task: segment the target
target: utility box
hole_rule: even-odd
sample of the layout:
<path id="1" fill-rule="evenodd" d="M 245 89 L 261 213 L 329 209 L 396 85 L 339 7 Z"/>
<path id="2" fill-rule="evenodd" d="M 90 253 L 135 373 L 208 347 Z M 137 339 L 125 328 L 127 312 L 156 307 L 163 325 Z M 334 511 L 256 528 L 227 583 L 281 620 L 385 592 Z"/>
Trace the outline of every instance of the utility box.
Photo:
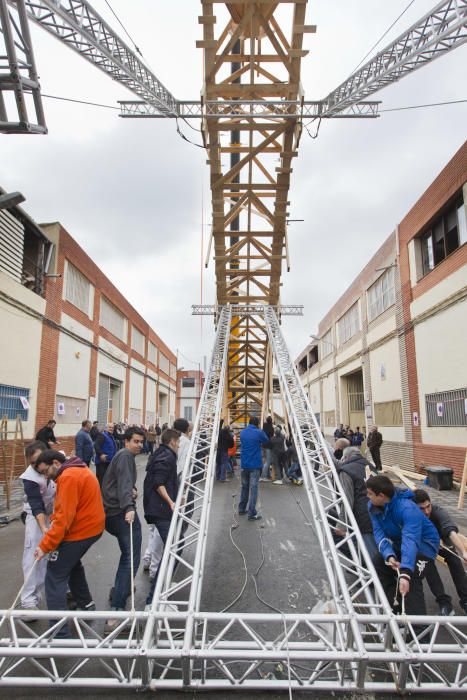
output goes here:
<path id="1" fill-rule="evenodd" d="M 428 476 L 428 482 L 429 486 L 437 490 L 451 490 L 453 485 L 453 469 L 451 468 L 440 466 L 435 466 L 431 467 L 426 467 L 426 471 Z"/>

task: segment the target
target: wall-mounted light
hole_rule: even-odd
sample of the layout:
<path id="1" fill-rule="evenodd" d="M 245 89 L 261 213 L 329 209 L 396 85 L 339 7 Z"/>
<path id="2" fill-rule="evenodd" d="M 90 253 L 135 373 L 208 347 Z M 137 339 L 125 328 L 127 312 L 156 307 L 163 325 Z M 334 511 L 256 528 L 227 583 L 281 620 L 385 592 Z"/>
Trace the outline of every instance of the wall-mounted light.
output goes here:
<path id="1" fill-rule="evenodd" d="M 80 358 L 80 351 L 76 351 L 75 354 L 75 358 L 78 359 Z"/>

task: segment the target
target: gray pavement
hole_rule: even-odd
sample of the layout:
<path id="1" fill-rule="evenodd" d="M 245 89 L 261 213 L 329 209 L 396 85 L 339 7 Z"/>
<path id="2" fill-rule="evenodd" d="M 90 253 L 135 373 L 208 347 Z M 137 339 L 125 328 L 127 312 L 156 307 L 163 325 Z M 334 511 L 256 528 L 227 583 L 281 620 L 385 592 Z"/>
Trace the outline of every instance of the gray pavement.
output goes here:
<path id="1" fill-rule="evenodd" d="M 203 585 L 202 608 L 206 610 L 220 610 L 228 606 L 242 593 L 230 609 L 251 612 L 269 612 L 272 608 L 285 612 L 308 612 L 318 600 L 328 597 L 328 586 L 321 552 L 310 522 L 309 511 L 303 488 L 260 483 L 260 508 L 264 520 L 253 522 L 236 515 L 240 479 L 236 475 L 231 482 L 215 484 L 212 515 L 210 520 L 206 564 Z M 98 543 L 91 548 L 84 559 L 88 581 L 98 609 L 108 609 L 108 593 L 113 582 L 119 554 L 116 540 L 105 532 Z M 21 521 L 16 520 L 0 530 L 0 550 L 2 554 L 2 585 L 0 589 L 0 607 L 9 607 L 22 583 L 21 562 L 24 531 Z M 233 691 L 229 693 L 197 693 L 164 692 L 160 695 L 171 700 L 189 697 L 216 700 L 227 696 L 255 700 L 288 697 L 287 693 L 248 693 Z M 71 698 L 83 692 L 78 690 L 57 691 L 30 689 L 0 688 L 0 698 Z M 142 610 L 149 585 L 148 575 L 140 569 L 136 581 L 136 605 Z M 142 487 L 146 458 L 142 455 L 138 460 L 138 479 L 140 491 L 138 509 L 142 517 Z M 86 691 L 87 698 L 114 696 L 119 698 L 134 697 L 134 691 L 110 692 L 101 691 L 91 694 Z M 431 595 L 427 593 L 428 611 L 435 614 L 437 607 Z M 322 694 L 293 692 L 293 697 L 329 697 Z M 448 572 L 440 570 L 448 591 L 453 592 Z M 147 538 L 147 527 L 143 525 L 143 546 Z M 459 613 L 458 602 L 453 593 L 453 600 Z M 232 538 L 241 552 L 235 548 Z"/>

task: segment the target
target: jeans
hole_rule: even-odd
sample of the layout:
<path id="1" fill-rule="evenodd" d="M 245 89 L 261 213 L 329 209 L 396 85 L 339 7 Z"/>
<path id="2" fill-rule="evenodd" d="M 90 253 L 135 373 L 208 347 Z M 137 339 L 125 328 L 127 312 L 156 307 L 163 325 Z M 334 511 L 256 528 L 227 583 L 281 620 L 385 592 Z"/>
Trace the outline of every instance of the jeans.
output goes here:
<path id="1" fill-rule="evenodd" d="M 238 509 L 240 513 L 246 512 L 248 504 L 248 513 L 249 517 L 253 517 L 257 514 L 256 507 L 258 492 L 258 484 L 261 473 L 261 469 L 241 469 L 241 494 Z"/>
<path id="2" fill-rule="evenodd" d="M 227 451 L 221 451 L 219 450 L 217 454 L 216 473 L 216 478 L 221 481 L 225 481 L 226 479 L 227 470 L 229 465 L 229 459 Z"/>
<path id="3" fill-rule="evenodd" d="M 62 541 L 57 550 L 49 555 L 45 580 L 45 591 L 48 610 L 67 610 L 67 589 L 69 588 L 79 608 L 86 609 L 92 601 L 81 559 L 88 550 L 101 536 L 101 534 L 92 537 L 76 541 Z M 64 624 L 59 631 L 56 636 L 61 638 L 70 636 L 68 625 Z M 55 624 L 52 619 L 49 624 Z"/>
<path id="4" fill-rule="evenodd" d="M 111 607 L 118 610 L 124 610 L 131 591 L 131 561 L 130 526 L 125 520 L 125 513 L 122 512 L 116 515 L 106 517 L 105 529 L 112 535 L 116 537 L 118 541 L 121 553 L 119 564 L 116 574 L 112 596 Z M 141 524 L 137 514 L 135 512 L 135 519 L 132 526 L 133 532 L 133 564 L 135 577 L 140 563 L 142 539 Z"/>
<path id="5" fill-rule="evenodd" d="M 163 547 L 165 548 L 165 546 L 170 528 L 171 520 L 159 520 L 154 524 L 157 530 L 163 543 Z M 153 579 L 146 601 L 146 604 L 151 604 L 153 597 L 158 577 L 160 566 L 160 562 L 156 574 Z"/>
<path id="6" fill-rule="evenodd" d="M 293 462 L 288 470 L 288 477 L 291 479 L 298 479 L 302 477 L 300 466 L 298 462 Z"/>
<path id="7" fill-rule="evenodd" d="M 272 453 L 271 449 L 266 448 L 264 451 L 265 455 L 265 463 L 262 470 L 261 477 L 262 478 L 270 478 L 270 473 L 271 459 Z"/>
<path id="8" fill-rule="evenodd" d="M 422 580 L 425 574 L 425 571 L 431 560 L 417 552 L 414 570 L 411 575 L 409 592 L 405 598 L 405 610 L 408 615 L 426 615 L 426 606 L 424 597 Z M 386 564 L 381 554 L 377 560 L 373 562 L 389 603 L 395 610 L 395 612 L 401 612 L 401 607 L 400 602 L 401 598 L 400 594 L 397 595 L 398 607 L 394 604 L 397 586 L 397 574 L 391 567 Z M 396 551 L 396 557 L 400 562 L 400 552 Z"/>
<path id="9" fill-rule="evenodd" d="M 467 576 L 464 569 L 464 564 L 456 555 L 453 551 L 441 548 L 440 554 L 446 562 L 458 594 L 460 603 L 463 608 L 467 605 Z M 425 577 L 429 587 L 436 599 L 438 606 L 447 603 L 451 603 L 451 598 L 446 592 L 435 563 L 433 560 L 426 568 Z"/>

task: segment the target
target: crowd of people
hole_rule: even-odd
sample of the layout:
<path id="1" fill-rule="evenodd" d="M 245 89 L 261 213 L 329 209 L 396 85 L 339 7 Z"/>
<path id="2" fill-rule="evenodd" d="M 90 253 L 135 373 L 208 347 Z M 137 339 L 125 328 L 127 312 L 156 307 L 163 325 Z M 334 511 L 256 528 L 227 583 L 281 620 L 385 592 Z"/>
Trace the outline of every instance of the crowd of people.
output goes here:
<path id="1" fill-rule="evenodd" d="M 24 585 L 21 596 L 22 609 L 38 610 L 44 595 L 48 610 L 66 610 L 70 597 L 79 609 L 87 611 L 96 609 L 81 560 L 90 547 L 107 531 L 116 540 L 120 554 L 114 582 L 109 598 L 111 612 L 105 626 L 106 631 L 112 632 L 121 624 L 111 611 L 125 610 L 141 560 L 151 577 L 146 604 L 151 605 L 161 560 L 179 490 L 180 478 L 189 450 L 192 425 L 180 417 L 171 426 L 149 427 L 108 425 L 100 431 L 98 423 L 85 420 L 75 438 L 75 453 L 69 457 L 64 454 L 54 433 L 55 421 L 49 421 L 25 450 L 29 465 L 23 474 L 25 537 L 23 559 Z M 331 452 L 340 482 L 389 601 L 396 611 L 403 597 L 406 613 L 425 615 L 426 609 L 422 581 L 425 577 L 443 615 L 453 614 L 452 600 L 445 590 L 434 561 L 438 552 L 444 557 L 454 582 L 462 609 L 467 615 L 467 579 L 464 569 L 467 553 L 457 527 L 445 509 L 432 503 L 426 490 L 400 491 L 382 471 L 380 461 L 369 461 L 362 453 L 362 439 L 336 432 L 336 440 Z M 237 511 L 253 522 L 262 519 L 257 507 L 259 483 L 269 481 L 276 485 L 303 483 L 296 447 L 283 426 L 275 425 L 269 416 L 260 430 L 258 417 L 253 416 L 237 437 L 227 424 L 220 424 L 217 447 L 216 478 L 222 484 L 234 471 L 239 447 L 241 488 Z M 148 545 L 142 555 L 142 529 L 136 505 L 138 495 L 136 457 L 146 449 L 148 453 L 143 498 L 144 517 L 149 527 Z M 347 536 L 341 525 L 334 527 L 334 535 L 337 542 Z M 189 488 L 185 515 L 190 517 L 193 494 Z M 69 637 L 70 631 L 65 623 L 56 636 Z M 375 445 L 383 440 L 375 426 L 368 435 L 378 434 Z M 330 512 L 334 523 L 343 521 Z M 90 467 L 94 461 L 96 474 Z"/>

